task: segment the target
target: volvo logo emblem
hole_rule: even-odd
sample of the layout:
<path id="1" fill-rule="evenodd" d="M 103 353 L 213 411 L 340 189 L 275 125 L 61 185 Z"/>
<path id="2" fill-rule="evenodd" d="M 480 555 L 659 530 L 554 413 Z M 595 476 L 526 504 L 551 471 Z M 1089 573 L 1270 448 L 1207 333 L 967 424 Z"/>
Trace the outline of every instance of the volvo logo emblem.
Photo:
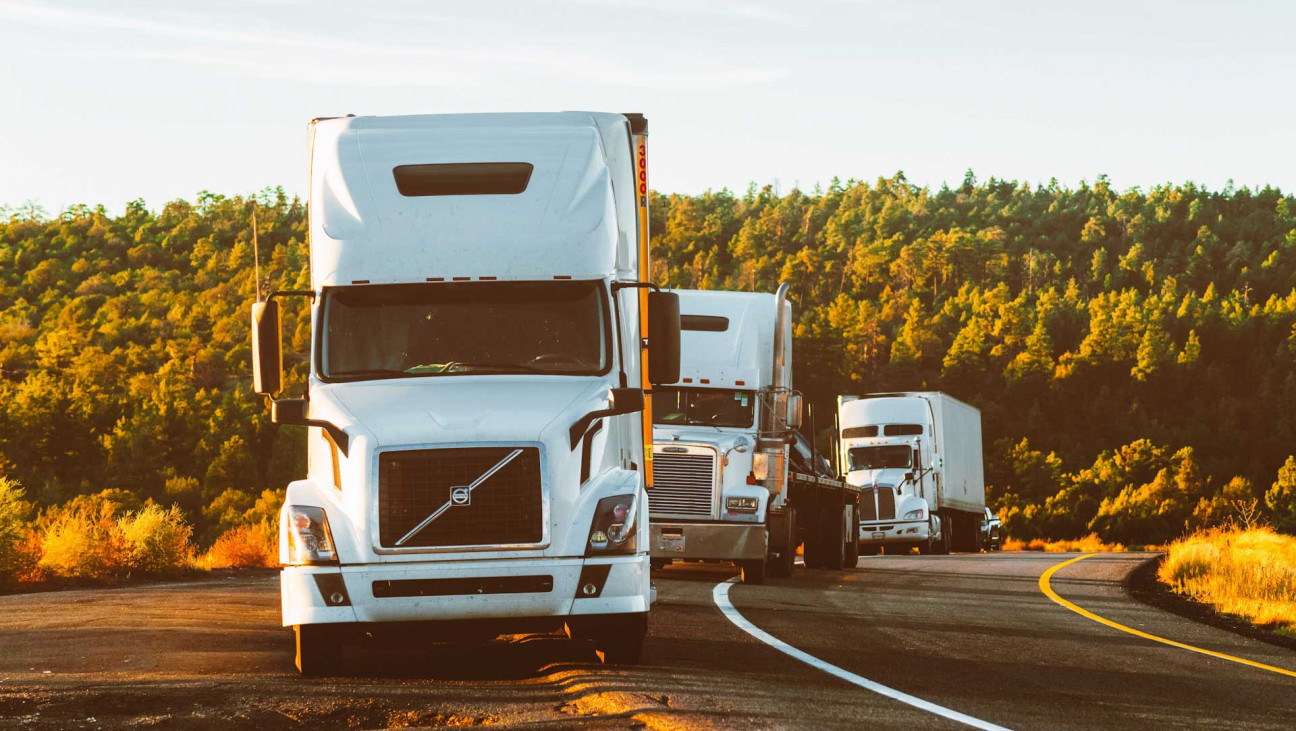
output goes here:
<path id="1" fill-rule="evenodd" d="M 470 505 L 471 499 L 471 489 L 467 486 L 452 487 L 451 494 L 451 501 L 454 506 L 466 506 Z"/>

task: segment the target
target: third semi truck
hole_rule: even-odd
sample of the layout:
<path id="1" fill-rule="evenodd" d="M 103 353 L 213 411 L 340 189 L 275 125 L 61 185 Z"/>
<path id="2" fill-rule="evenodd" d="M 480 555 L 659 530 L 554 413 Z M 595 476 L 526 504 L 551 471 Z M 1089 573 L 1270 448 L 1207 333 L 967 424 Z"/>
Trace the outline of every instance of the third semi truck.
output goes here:
<path id="1" fill-rule="evenodd" d="M 902 392 L 838 397 L 839 460 L 847 481 L 864 490 L 859 528 L 859 540 L 862 553 L 874 554 L 884 547 L 894 549 L 918 547 L 923 554 L 979 550 L 979 528 L 985 509 L 980 410 L 941 392 Z"/>

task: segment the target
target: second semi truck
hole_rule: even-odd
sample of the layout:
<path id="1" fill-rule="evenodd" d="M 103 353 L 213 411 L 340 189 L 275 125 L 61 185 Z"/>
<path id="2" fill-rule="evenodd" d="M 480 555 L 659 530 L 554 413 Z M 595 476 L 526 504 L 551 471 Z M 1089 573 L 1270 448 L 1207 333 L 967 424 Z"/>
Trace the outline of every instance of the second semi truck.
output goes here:
<path id="1" fill-rule="evenodd" d="M 838 480 L 792 471 L 789 464 L 789 447 L 801 422 L 801 398 L 792 388 L 792 314 L 785 284 L 775 294 L 713 291 L 679 291 L 681 314 L 681 368 L 678 382 L 654 387 L 654 443 L 655 485 L 648 495 L 651 520 L 651 556 L 658 567 L 676 559 L 721 560 L 738 564 L 744 583 L 760 583 L 767 575 L 786 576 L 792 572 L 798 545 L 804 543 L 805 564 L 812 568 L 838 568 L 855 565 L 858 488 Z"/>

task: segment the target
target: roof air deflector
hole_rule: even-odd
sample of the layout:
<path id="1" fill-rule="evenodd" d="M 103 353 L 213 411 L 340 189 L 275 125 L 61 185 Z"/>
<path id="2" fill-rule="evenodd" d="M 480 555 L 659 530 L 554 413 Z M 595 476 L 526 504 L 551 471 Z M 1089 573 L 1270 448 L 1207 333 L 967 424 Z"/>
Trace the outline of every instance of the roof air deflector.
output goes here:
<path id="1" fill-rule="evenodd" d="M 534 165 L 524 162 L 495 163 L 455 163 L 402 165 L 394 168 L 393 173 L 398 190 L 402 196 L 411 197 L 461 195 L 495 195 L 518 194 L 526 190 Z"/>

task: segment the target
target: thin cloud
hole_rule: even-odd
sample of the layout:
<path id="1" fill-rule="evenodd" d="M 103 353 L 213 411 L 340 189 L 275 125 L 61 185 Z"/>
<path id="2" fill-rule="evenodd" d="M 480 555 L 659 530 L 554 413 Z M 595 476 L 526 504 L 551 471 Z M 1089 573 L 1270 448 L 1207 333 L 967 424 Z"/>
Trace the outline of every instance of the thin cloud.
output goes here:
<path id="1" fill-rule="evenodd" d="M 593 84 L 644 89 L 702 90 L 761 84 L 787 78 L 788 70 L 777 68 L 719 67 L 694 59 L 677 59 L 675 68 L 631 68 L 602 57 L 565 51 L 515 49 L 508 52 L 400 46 L 342 39 L 325 35 L 231 29 L 0 1 L 0 12 L 27 22 L 60 28 L 77 27 L 135 32 L 174 40 L 211 42 L 206 48 L 120 50 L 84 48 L 74 52 L 44 54 L 65 57 L 168 61 L 221 69 L 247 76 L 316 84 L 460 88 L 468 86 L 505 86 L 501 81 L 508 78 L 553 77 Z"/>
<path id="2" fill-rule="evenodd" d="M 655 12 L 669 14 L 675 16 L 686 15 L 741 19 L 772 23 L 783 23 L 789 20 L 789 15 L 773 8 L 739 0 L 656 0 L 652 3 L 641 0 L 564 0 L 570 3 L 634 9 L 638 12 Z"/>

